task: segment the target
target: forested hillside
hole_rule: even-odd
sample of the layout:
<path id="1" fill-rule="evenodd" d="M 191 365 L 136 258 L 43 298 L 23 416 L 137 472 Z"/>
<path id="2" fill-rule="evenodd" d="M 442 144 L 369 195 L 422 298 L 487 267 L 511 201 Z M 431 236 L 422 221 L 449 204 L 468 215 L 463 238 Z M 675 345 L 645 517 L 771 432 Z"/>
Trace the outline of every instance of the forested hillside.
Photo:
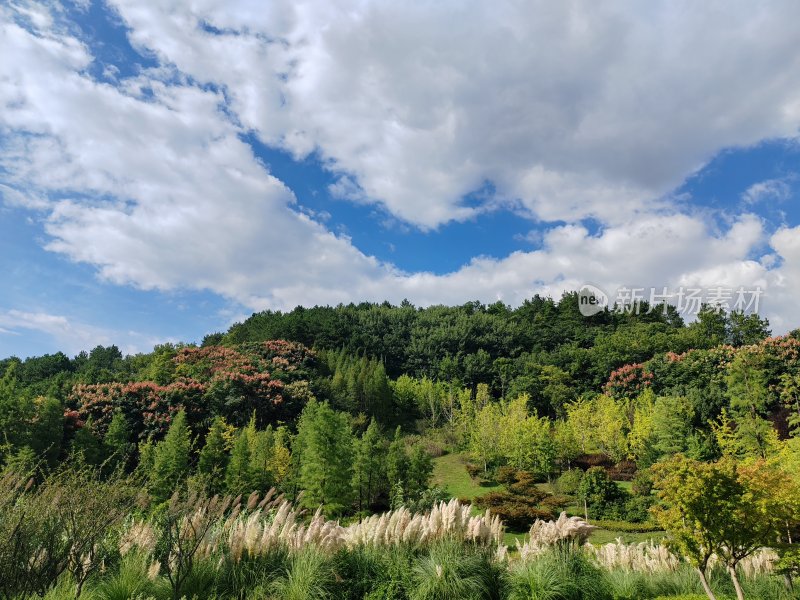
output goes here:
<path id="1" fill-rule="evenodd" d="M 787 578 L 797 569 L 797 475 L 800 470 L 800 334 L 771 338 L 767 323 L 756 315 L 726 314 L 707 307 L 688 325 L 669 308 L 581 317 L 575 294 L 558 301 L 537 297 L 514 309 L 501 304 L 426 307 L 367 304 L 260 313 L 196 344 L 165 344 L 144 355 L 122 356 L 116 347 L 99 347 L 71 358 L 63 354 L 0 361 L 0 457 L 10 491 L 2 503 L 38 536 L 44 526 L 15 513 L 23 500 L 49 502 L 49 489 L 98 488 L 114 505 L 108 525 L 133 536 L 131 515 L 163 542 L 180 544 L 182 515 L 206 514 L 202 545 L 220 523 L 247 516 L 287 519 L 309 526 L 307 541 L 288 542 L 289 531 L 257 534 L 290 552 L 308 544 L 316 548 L 324 594 L 328 598 L 337 585 L 327 579 L 326 544 L 349 548 L 383 521 L 358 522 L 388 509 L 407 526 L 446 513 L 459 520 L 457 547 L 429 546 L 422 532 L 397 535 L 422 536 L 408 561 L 446 562 L 436 551 L 483 563 L 484 575 L 508 559 L 502 528 L 519 535 L 531 531 L 510 560 L 535 570 L 546 547 L 582 542 L 598 528 L 616 535 L 670 540 L 664 571 L 676 571 L 668 561 L 685 556 L 702 576 L 686 590 L 730 570 L 730 582 L 713 584 L 737 592 L 739 564 L 768 561 L 744 578 L 745 586 L 774 585 L 777 553 Z M 42 589 L 27 588 L 20 582 L 33 577 L 21 547 L 5 547 L 20 572 L 0 586 L 15 593 L 45 592 L 71 572 L 71 580 L 83 581 L 68 559 L 39 575 Z M 176 599 L 189 585 L 172 571 L 175 548 L 159 557 L 156 546 L 145 554 L 162 567 Z M 602 550 L 592 561 L 615 573 L 622 553 L 662 552 L 654 546 Z M 556 520 L 562 511 L 575 516 L 553 540 L 541 541 L 543 522 Z M 411 597 L 417 571 L 407 566 L 399 580 L 382 584 L 407 588 L 387 597 Z M 734 530 L 714 522 L 686 527 L 687 515 L 701 520 L 710 511 L 724 515 Z M 7 519 L 0 524 L 11 540 L 22 531 Z M 607 597 L 656 597 L 620 595 L 611 581 Z M 466 558 L 463 542 L 481 540 Z M 108 556 L 135 570 L 115 549 Z M 336 529 L 327 516 L 356 529 Z M 300 509 L 319 511 L 310 523 Z M 215 496 L 240 499 L 218 506 Z M 490 511 L 477 522 L 477 509 Z M 195 568 L 190 558 L 183 577 Z"/>

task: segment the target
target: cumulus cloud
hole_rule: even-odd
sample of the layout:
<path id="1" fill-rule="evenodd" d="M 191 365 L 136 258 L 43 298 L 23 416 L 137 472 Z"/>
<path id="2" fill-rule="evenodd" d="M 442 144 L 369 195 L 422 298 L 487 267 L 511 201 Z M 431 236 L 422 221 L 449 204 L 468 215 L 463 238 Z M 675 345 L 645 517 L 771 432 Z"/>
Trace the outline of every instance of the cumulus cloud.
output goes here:
<path id="1" fill-rule="evenodd" d="M 50 13 L 22 15 L 0 6 L 0 55 L 15 58 L 0 62 L 0 168 L 4 203 L 27 207 L 43 219 L 48 249 L 95 267 L 106 281 L 148 289 L 208 289 L 253 309 L 371 300 L 459 303 L 474 298 L 518 303 L 535 293 L 558 295 L 589 280 L 611 290 L 622 285 L 765 285 L 771 296 L 765 306 L 778 329 L 796 324 L 792 299 L 800 290 L 800 230 L 788 228 L 770 233 L 754 214 L 737 215 L 721 232 L 696 212 L 680 213 L 666 194 L 721 147 L 795 134 L 800 118 L 800 60 L 795 49 L 798 5 L 787 2 L 780 11 L 735 4 L 716 5 L 548 3 L 478 5 L 274 2 L 257 6 L 250 3 L 176 2 L 143 3 L 113 0 L 134 44 L 159 59 L 160 66 L 110 84 L 90 78 L 91 51 Z M 501 258 L 476 257 L 452 274 L 407 273 L 367 255 L 297 207 L 293 193 L 258 161 L 242 134 L 250 133 L 301 158 L 314 151 L 340 178 L 330 193 L 359 203 L 381 202 L 393 217 L 423 228 L 473 216 L 507 202 L 535 219 L 564 222 L 542 231 L 538 249 Z M 26 326 L 80 341 L 105 337 L 57 318 L 10 310 L 0 325 L 11 330 Z M 465 206 L 462 197 L 491 181 L 495 195 Z M 592 234 L 581 220 L 595 216 L 601 227 Z"/>
<path id="2" fill-rule="evenodd" d="M 47 247 L 78 261 L 96 265 L 103 277 L 118 284 L 133 284 L 144 289 L 172 289 L 180 286 L 213 290 L 251 306 L 289 303 L 293 289 L 305 285 L 320 292 L 320 301 L 339 301 L 364 278 L 377 275 L 379 264 L 292 207 L 294 195 L 257 162 L 250 147 L 239 139 L 240 130 L 220 112 L 221 95 L 189 85 L 168 84 L 144 74 L 121 88 L 95 82 L 82 72 L 91 59 L 84 47 L 68 35 L 39 37 L 12 22 L 5 22 L 0 40 L 0 54 L 22 58 L 2 63 L 2 75 L 8 82 L 0 123 L 13 139 L 0 160 L 8 172 L 6 187 L 18 194 L 34 190 L 51 198 L 45 228 L 52 238 Z"/>
<path id="3" fill-rule="evenodd" d="M 133 0 L 113 0 L 137 45 L 196 78 L 226 86 L 238 117 L 267 143 L 281 146 L 300 157 L 317 150 L 331 169 L 345 174 L 343 192 L 350 197 L 382 202 L 394 215 L 425 228 L 473 216 L 481 209 L 461 203 L 464 195 L 492 181 L 499 199 L 520 200 L 533 215 L 544 220 L 573 220 L 590 216 L 612 222 L 623 222 L 631 212 L 655 208 L 661 198 L 722 148 L 754 143 L 767 137 L 796 136 L 800 119 L 800 58 L 796 51 L 800 4 L 778 1 L 753 6 L 745 2 L 674 3 L 667 0 L 654 2 L 469 2 L 415 3 L 276 1 L 261 13 L 245 2 L 163 2 L 146 4 Z"/>

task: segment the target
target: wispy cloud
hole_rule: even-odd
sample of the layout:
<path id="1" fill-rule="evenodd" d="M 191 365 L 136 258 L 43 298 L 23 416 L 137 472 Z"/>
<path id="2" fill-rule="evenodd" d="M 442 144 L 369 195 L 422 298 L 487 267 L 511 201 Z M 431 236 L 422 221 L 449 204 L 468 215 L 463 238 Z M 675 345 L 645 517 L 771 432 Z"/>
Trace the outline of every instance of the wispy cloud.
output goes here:
<path id="1" fill-rule="evenodd" d="M 770 179 L 753 184 L 742 194 L 742 199 L 749 204 L 754 204 L 766 201 L 784 201 L 792 198 L 792 188 L 790 183 L 798 178 L 795 174 L 781 178 Z"/>
<path id="2" fill-rule="evenodd" d="M 134 331 L 118 330 L 98 327 L 67 316 L 42 312 L 31 312 L 14 309 L 0 311 L 0 334 L 19 336 L 31 331 L 40 333 L 50 337 L 54 342 L 53 346 L 67 353 L 74 354 L 84 350 L 90 350 L 98 345 L 117 345 L 123 353 L 128 354 L 149 351 L 157 344 L 167 342 L 176 342 L 176 339 L 165 339 L 147 335 Z"/>

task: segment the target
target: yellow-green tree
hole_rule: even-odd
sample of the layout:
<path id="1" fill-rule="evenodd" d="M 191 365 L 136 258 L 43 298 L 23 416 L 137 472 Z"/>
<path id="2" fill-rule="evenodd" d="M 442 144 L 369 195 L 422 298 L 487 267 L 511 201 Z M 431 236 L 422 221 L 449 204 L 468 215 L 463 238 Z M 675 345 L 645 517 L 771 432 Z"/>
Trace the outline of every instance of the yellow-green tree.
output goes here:
<path id="1" fill-rule="evenodd" d="M 670 542 L 679 553 L 687 558 L 697 571 L 704 589 L 711 600 L 716 599 L 707 579 L 707 567 L 712 556 L 716 554 L 727 568 L 739 600 L 744 598 L 736 570 L 738 564 L 761 547 L 775 545 L 787 521 L 795 518 L 793 506 L 785 500 L 786 474 L 762 462 L 744 465 L 732 459 L 725 458 L 715 463 L 703 463 L 678 455 L 653 467 L 654 481 L 661 502 L 652 509 L 654 518 L 669 534 Z"/>
<path id="2" fill-rule="evenodd" d="M 485 472 L 490 464 L 500 459 L 502 455 L 498 441 L 502 432 L 501 418 L 502 414 L 498 403 L 490 402 L 476 413 L 471 434 L 469 448 L 474 457 L 482 463 Z"/>
<path id="3" fill-rule="evenodd" d="M 501 410 L 500 436 L 497 440 L 500 452 L 505 462 L 516 469 L 530 471 L 534 473 L 546 476 L 551 472 L 555 458 L 555 449 L 551 432 L 551 426 L 549 420 L 530 413 L 528 409 L 529 397 L 525 393 L 510 401 L 502 403 Z"/>

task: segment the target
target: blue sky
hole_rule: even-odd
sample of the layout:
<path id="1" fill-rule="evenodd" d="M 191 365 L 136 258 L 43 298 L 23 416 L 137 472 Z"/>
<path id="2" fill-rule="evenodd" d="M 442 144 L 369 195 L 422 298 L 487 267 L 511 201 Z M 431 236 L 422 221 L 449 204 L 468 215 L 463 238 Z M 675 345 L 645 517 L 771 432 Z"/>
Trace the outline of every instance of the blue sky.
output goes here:
<path id="1" fill-rule="evenodd" d="M 258 310 L 328 303 L 409 299 L 419 304 L 501 300 L 515 305 L 536 292 L 555 296 L 589 281 L 609 290 L 628 285 L 760 287 L 766 290 L 761 310 L 778 334 L 800 326 L 793 302 L 800 292 L 800 71 L 797 4 L 776 1 L 753 7 L 719 2 L 679 9 L 669 3 L 564 4 L 400 3 L 239 2 L 155 3 L 127 0 L 36 3 L 16 0 L 0 8 L 0 56 L 0 69 L 0 273 L 0 356 L 68 352 L 116 342 L 126 352 L 145 351 L 162 341 L 196 341 Z"/>

